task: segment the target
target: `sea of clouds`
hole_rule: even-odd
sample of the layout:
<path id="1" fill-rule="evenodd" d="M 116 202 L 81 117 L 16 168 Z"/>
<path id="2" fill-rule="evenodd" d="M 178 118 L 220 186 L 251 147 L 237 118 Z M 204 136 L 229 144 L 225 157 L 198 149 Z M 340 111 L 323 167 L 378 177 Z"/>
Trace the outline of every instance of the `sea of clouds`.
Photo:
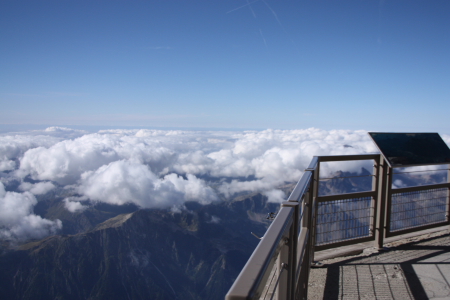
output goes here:
<path id="1" fill-rule="evenodd" d="M 298 181 L 314 155 L 327 155 L 376 153 L 377 149 L 365 131 L 333 130 L 329 131 L 312 128 L 301 130 L 226 131 L 191 131 L 169 130 L 102 130 L 94 133 L 58 127 L 50 127 L 45 130 L 3 134 L 0 138 L 0 237 L 21 239 L 38 238 L 57 232 L 63 226 L 59 220 L 48 220 L 34 214 L 33 209 L 37 202 L 36 195 L 43 195 L 56 188 L 71 190 L 73 195 L 63 200 L 68 211 L 75 213 L 99 202 L 119 205 L 133 203 L 142 208 L 163 208 L 182 209 L 185 201 L 194 201 L 204 204 L 227 199 L 241 192 L 261 192 L 274 202 L 282 201 L 286 195 L 277 188 L 286 183 Z M 13 190 L 8 188 L 11 182 L 21 183 Z M 444 136 L 445 142 L 450 143 L 450 137 Z M 360 166 L 354 166 L 357 172 Z"/>

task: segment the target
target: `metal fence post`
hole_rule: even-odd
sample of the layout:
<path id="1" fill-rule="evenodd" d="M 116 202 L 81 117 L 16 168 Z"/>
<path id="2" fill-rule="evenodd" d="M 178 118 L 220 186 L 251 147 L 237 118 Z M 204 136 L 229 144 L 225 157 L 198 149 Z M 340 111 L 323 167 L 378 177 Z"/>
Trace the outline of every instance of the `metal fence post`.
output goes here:
<path id="1" fill-rule="evenodd" d="M 316 219 L 318 208 L 318 203 L 316 200 L 319 194 L 319 186 L 320 180 L 319 182 L 320 176 L 319 178 L 320 170 L 320 160 L 319 160 L 315 169 L 313 172 L 312 189 L 311 201 L 310 210 L 310 223 L 311 245 L 311 262 L 314 263 L 314 259 L 316 242 Z"/>
<path id="2" fill-rule="evenodd" d="M 384 229 L 384 236 L 388 236 L 391 230 L 391 225 L 390 227 L 391 221 L 392 199 L 392 189 L 393 173 L 393 169 L 392 167 L 388 165 L 387 167 L 386 186 L 386 197 L 385 206 Z"/>
<path id="3" fill-rule="evenodd" d="M 276 288 L 276 300 L 282 300 L 288 299 L 288 293 L 289 277 L 288 279 L 289 256 L 288 239 L 285 239 L 285 245 L 281 249 L 278 255 L 277 264 L 277 269 L 279 273 L 278 285 Z"/>
<path id="4" fill-rule="evenodd" d="M 313 240 L 312 236 L 313 232 L 312 227 L 312 216 L 313 194 L 313 176 L 309 185 L 308 190 L 305 194 L 302 202 L 300 202 L 302 205 L 302 224 L 301 222 L 302 231 L 307 232 L 306 245 L 306 249 L 303 249 L 304 244 L 301 245 L 301 249 L 297 247 L 297 251 L 304 251 L 303 257 L 300 256 L 301 264 L 299 266 L 300 270 L 301 268 L 298 280 L 294 289 L 294 296 L 296 300 L 301 300 L 306 299 L 308 291 L 308 286 L 309 274 L 312 260 L 311 256 L 313 252 Z M 295 270 L 295 274 L 298 272 Z M 311 172 L 311 170 L 306 170 Z M 300 262 L 296 262 L 297 264 Z"/>
<path id="5" fill-rule="evenodd" d="M 286 289 L 287 291 L 285 296 L 280 298 L 283 295 L 278 294 L 279 299 L 294 299 L 296 284 L 295 278 L 296 278 L 297 255 L 298 247 L 299 223 L 299 208 L 300 204 L 297 202 L 292 202 L 286 201 L 282 203 L 282 207 L 292 207 L 294 210 L 293 217 L 292 215 L 293 221 L 291 227 L 289 231 L 289 237 L 286 243 L 288 249 L 287 258 L 287 265 L 284 265 L 285 269 L 286 270 L 282 271 L 287 273 Z M 281 277 L 280 280 L 280 284 L 279 288 L 281 288 Z M 285 251 L 282 255 L 286 255 Z"/>
<path id="6" fill-rule="evenodd" d="M 373 199 L 371 200 L 373 201 L 371 207 L 371 214 L 373 217 L 370 229 L 371 233 L 374 238 L 375 241 L 376 239 L 376 228 L 377 224 L 376 224 L 378 197 L 381 192 L 379 188 L 380 186 L 380 182 L 382 179 L 382 170 L 380 166 L 382 158 L 379 154 L 378 158 L 374 159 L 373 175 L 372 186 L 372 190 L 375 191 L 375 195 Z"/>
<path id="7" fill-rule="evenodd" d="M 384 242 L 385 217 L 387 197 L 388 194 L 387 187 L 389 180 L 387 180 L 388 166 L 382 155 L 380 155 L 378 170 L 377 174 L 379 176 L 377 189 L 378 189 L 377 195 L 376 216 L 375 240 L 377 248 L 382 250 Z"/>
<path id="8" fill-rule="evenodd" d="M 446 221 L 450 223 L 450 186 L 447 191 L 447 202 L 446 217 Z M 447 165 L 448 170 L 447 171 L 447 183 L 450 183 L 450 165 Z M 449 223 L 449 229 L 448 229 L 450 232 L 450 225 Z"/>

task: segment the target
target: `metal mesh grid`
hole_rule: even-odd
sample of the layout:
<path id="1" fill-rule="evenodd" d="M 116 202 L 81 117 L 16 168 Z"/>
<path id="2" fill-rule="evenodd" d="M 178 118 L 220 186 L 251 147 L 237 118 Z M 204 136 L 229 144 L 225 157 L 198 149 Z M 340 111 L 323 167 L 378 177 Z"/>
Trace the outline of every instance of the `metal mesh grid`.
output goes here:
<path id="1" fill-rule="evenodd" d="M 316 246 L 339 242 L 359 238 L 372 236 L 371 230 L 371 226 L 373 222 L 373 208 L 374 202 L 371 197 L 362 197 L 360 198 L 356 198 L 341 200 L 337 200 L 322 202 L 318 202 L 318 208 L 316 232 Z"/>
<path id="2" fill-rule="evenodd" d="M 448 188 L 441 188 L 439 189 L 434 189 L 393 194 L 392 196 L 391 209 L 390 231 L 396 231 L 443 222 L 447 221 L 447 210 Z"/>

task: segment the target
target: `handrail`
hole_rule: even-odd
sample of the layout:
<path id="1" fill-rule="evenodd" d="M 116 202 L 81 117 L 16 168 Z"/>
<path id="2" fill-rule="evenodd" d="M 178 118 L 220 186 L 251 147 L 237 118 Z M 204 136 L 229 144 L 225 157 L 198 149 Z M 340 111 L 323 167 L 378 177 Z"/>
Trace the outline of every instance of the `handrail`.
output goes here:
<path id="1" fill-rule="evenodd" d="M 283 203 L 277 215 L 243 269 L 226 296 L 226 300 L 259 299 L 271 270 L 274 267 L 276 260 L 280 260 L 281 248 L 286 246 L 289 240 L 291 245 L 295 245 L 295 249 L 290 249 L 291 255 L 291 260 L 288 265 L 291 267 L 291 275 L 293 278 L 287 279 L 295 283 L 294 278 L 298 280 L 299 269 L 296 262 L 303 263 L 299 259 L 298 254 L 305 252 L 305 240 L 307 236 L 304 230 L 298 237 L 298 223 L 293 218 L 297 211 L 297 217 L 299 221 L 303 219 L 304 210 L 302 209 L 300 218 L 298 204 L 307 193 L 312 179 L 312 172 L 306 171 L 294 189 L 287 201 Z M 297 241 L 292 243 L 294 239 L 298 239 L 303 247 L 300 251 L 297 251 Z M 292 292 L 293 294 L 296 286 L 292 286 Z"/>
<path id="2" fill-rule="evenodd" d="M 308 171 L 303 174 L 303 175 L 300 180 L 297 184 L 292 192 L 289 197 L 287 201 L 296 202 L 300 202 L 303 195 L 305 195 L 309 188 L 309 183 L 312 177 L 312 172 Z"/>
<path id="3" fill-rule="evenodd" d="M 276 257 L 284 243 L 284 239 L 288 238 L 287 232 L 293 221 L 292 218 L 294 211 L 291 207 L 282 207 L 271 225 L 268 229 L 250 258 L 244 267 L 241 273 L 234 283 L 226 297 L 227 300 L 257 299 L 261 294 L 270 272 L 270 267 L 275 264 Z"/>

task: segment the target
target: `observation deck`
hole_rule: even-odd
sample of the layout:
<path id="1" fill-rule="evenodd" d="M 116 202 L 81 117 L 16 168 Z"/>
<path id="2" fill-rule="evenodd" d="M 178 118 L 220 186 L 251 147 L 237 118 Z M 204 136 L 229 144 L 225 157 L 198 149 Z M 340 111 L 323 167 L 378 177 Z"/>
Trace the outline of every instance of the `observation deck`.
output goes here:
<path id="1" fill-rule="evenodd" d="M 382 154 L 326 156 L 314 157 L 288 199 L 282 203 L 275 218 L 226 296 L 226 300 L 260 299 L 450 299 L 450 239 L 448 233 L 449 226 L 450 196 L 450 150 L 438 134 L 420 134 L 369 133 Z M 404 239 L 427 234 L 422 241 Z M 336 259 L 332 257 L 361 253 L 356 256 Z"/>

